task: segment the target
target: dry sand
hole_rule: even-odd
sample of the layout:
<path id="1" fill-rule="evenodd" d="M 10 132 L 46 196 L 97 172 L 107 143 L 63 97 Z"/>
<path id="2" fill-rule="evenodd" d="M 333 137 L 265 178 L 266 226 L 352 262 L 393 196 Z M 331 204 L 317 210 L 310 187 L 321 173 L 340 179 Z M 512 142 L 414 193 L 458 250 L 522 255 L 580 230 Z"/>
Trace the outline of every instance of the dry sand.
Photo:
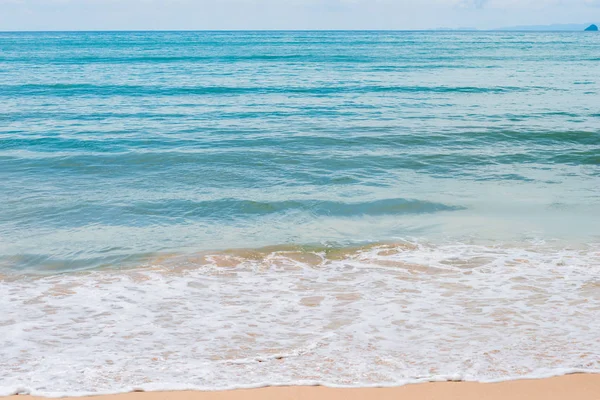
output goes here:
<path id="1" fill-rule="evenodd" d="M 323 387 L 274 387 L 259 389 L 218 392 L 166 392 L 144 393 L 140 392 L 117 395 L 92 397 L 93 400 L 242 400 L 297 400 L 301 399 L 320 400 L 357 400 L 361 399 L 378 400 L 488 400 L 600 400 L 600 375 L 591 375 L 577 374 L 548 379 L 515 381 L 489 384 L 457 382 L 417 384 L 394 388 L 368 389 L 335 389 Z M 20 400 L 35 400 L 35 398 L 27 396 L 18 396 Z"/>

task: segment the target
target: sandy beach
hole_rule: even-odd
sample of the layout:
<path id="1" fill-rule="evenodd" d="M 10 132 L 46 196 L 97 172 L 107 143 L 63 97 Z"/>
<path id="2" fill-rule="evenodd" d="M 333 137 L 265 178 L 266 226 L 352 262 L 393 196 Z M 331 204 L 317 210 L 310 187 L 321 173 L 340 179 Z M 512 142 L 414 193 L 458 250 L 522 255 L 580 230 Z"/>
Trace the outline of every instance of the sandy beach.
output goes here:
<path id="1" fill-rule="evenodd" d="M 172 392 L 138 392 L 116 395 L 90 397 L 95 400 L 162 400 L 166 399 L 183 400 L 296 400 L 304 399 L 319 400 L 355 400 L 367 398 L 374 400 L 400 399 L 413 400 L 502 400 L 506 399 L 515 400 L 600 400 L 600 375 L 575 374 L 555 378 L 535 380 L 522 380 L 488 384 L 464 382 L 450 382 L 418 384 L 392 388 L 341 389 L 322 387 L 271 387 L 259 389 L 226 391 L 220 392 L 196 392 L 192 391 Z M 37 400 L 42 398 L 27 396 L 14 396 L 10 399 Z"/>

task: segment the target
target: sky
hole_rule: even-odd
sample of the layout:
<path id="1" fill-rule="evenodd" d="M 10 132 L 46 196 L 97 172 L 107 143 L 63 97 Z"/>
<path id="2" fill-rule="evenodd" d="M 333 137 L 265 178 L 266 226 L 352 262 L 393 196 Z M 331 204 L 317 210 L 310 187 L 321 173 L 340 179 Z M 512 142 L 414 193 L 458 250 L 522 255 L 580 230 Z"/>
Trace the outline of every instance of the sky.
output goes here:
<path id="1" fill-rule="evenodd" d="M 493 29 L 508 26 L 571 23 L 600 23 L 600 0 L 0 0 L 0 31 L 23 30 L 151 30 L 156 29 L 173 30 L 286 29 L 394 29 L 404 30 L 450 28 Z"/>

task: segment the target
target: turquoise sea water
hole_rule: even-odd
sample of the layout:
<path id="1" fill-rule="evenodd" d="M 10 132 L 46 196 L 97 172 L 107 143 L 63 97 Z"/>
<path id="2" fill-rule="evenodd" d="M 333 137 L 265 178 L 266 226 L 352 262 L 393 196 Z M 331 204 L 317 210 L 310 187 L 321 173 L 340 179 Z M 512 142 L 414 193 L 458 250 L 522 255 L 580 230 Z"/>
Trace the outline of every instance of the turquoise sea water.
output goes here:
<path id="1" fill-rule="evenodd" d="M 347 385 L 398 384 L 414 380 L 460 376 L 474 381 L 599 368 L 600 347 L 593 333 L 600 319 L 599 253 L 600 231 L 600 36 L 582 33 L 384 32 L 59 32 L 55 33 L 0 33 L 0 279 L 1 358 L 11 360 L 1 390 L 54 394 L 188 387 L 204 388 L 307 382 Z M 449 337 L 474 350 L 469 357 L 438 346 Z M 236 344 L 250 329 L 266 324 L 271 336 Z M 327 357 L 339 363 L 321 373 L 305 371 Z M 201 336 L 215 339 L 186 355 L 178 354 Z M 297 360 L 281 372 L 275 353 Z M 154 358 L 180 374 L 155 373 Z M 95 354 L 108 354 L 98 365 L 86 350 L 95 346 Z M 126 319 L 144 321 L 142 327 L 125 325 Z M 417 279 L 399 287 L 402 276 Z M 440 355 L 428 358 L 414 348 Z M 136 345 L 116 338 L 135 337 Z M 358 359 L 369 360 L 369 366 L 352 363 Z"/>
<path id="2" fill-rule="evenodd" d="M 119 262 L 157 252 L 236 248 L 281 244 L 350 243 L 417 238 L 514 240 L 598 238 L 597 221 L 590 217 L 600 216 L 600 91 L 596 35 L 568 33 L 223 32 L 153 33 L 0 33 L 0 205 L 0 253 L 3 265 L 16 270 L 51 267 L 69 270 Z"/>

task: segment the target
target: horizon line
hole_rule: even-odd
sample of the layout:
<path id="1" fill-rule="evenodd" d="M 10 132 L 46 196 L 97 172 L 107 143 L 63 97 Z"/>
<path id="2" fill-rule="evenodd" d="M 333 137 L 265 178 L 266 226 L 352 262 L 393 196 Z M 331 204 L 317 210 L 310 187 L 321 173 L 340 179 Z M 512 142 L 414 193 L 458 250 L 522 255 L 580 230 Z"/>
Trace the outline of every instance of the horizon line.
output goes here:
<path id="1" fill-rule="evenodd" d="M 549 33 L 568 32 L 584 32 L 583 30 L 569 29 L 533 29 L 538 27 L 542 27 L 545 25 L 535 25 L 530 28 L 526 25 L 517 27 L 506 27 L 485 29 L 464 27 L 465 28 L 438 28 L 416 29 L 267 29 L 168 29 L 92 29 L 88 30 L 70 29 L 46 29 L 2 30 L 0 28 L 0 33 L 114 33 L 137 32 L 545 32 Z M 582 24 L 563 24 L 566 25 L 579 25 L 583 26 L 587 23 Z M 590 26 L 596 24 L 590 22 Z M 554 25 L 548 25 L 549 28 Z"/>

